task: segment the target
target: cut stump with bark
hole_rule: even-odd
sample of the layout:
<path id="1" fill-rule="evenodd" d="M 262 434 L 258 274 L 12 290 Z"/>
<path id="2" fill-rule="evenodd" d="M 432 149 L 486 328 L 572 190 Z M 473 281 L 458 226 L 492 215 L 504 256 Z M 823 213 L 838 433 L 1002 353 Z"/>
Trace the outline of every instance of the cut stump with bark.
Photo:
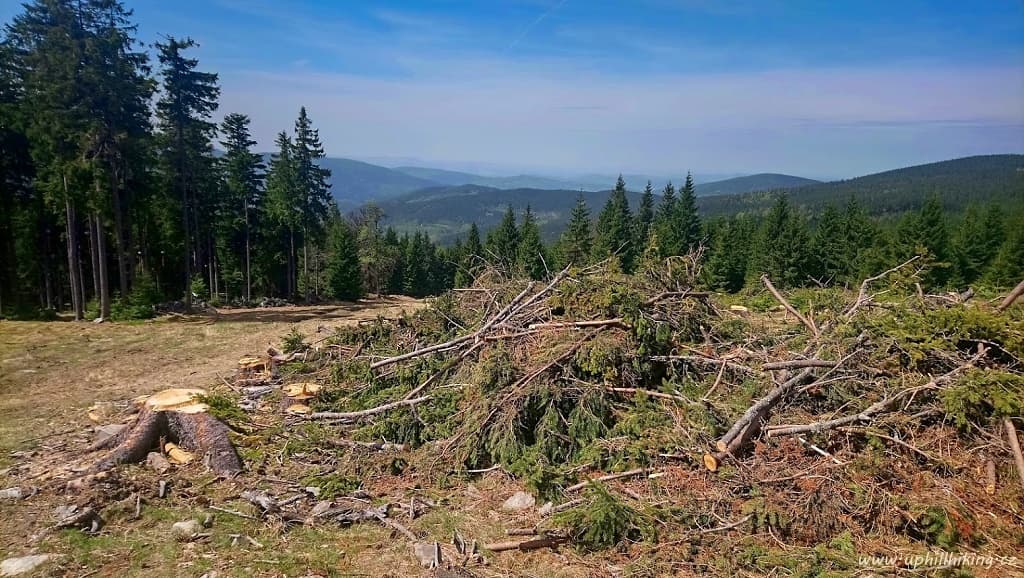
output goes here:
<path id="1" fill-rule="evenodd" d="M 90 447 L 89 451 L 109 450 L 88 469 L 86 474 L 94 474 L 109 470 L 121 464 L 144 462 L 152 449 L 163 451 L 162 441 L 169 441 L 168 447 L 176 444 L 185 450 L 200 455 L 215 474 L 228 477 L 237 475 L 242 469 L 241 461 L 228 436 L 229 427 L 208 413 L 208 406 L 197 401 L 198 396 L 205 394 L 204 390 L 191 390 L 175 389 L 157 393 L 147 399 L 133 421 L 119 434 Z"/>

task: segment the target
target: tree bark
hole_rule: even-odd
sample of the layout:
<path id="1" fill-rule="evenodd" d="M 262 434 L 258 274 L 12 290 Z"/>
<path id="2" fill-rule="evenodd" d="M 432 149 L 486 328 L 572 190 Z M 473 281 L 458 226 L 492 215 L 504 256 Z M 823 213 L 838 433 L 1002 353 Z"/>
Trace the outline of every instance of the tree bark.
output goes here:
<path id="1" fill-rule="evenodd" d="M 247 303 L 251 301 L 251 258 L 250 235 L 249 210 L 248 203 L 248 199 L 244 199 L 244 209 L 245 228 L 245 282 L 246 286 L 245 293 L 245 299 Z"/>
<path id="2" fill-rule="evenodd" d="M 84 305 L 81 300 L 80 279 L 80 267 L 78 257 L 78 243 L 76 221 L 76 214 L 73 202 L 69 196 L 67 177 L 63 174 L 63 182 L 65 197 L 68 270 L 73 313 L 76 320 L 84 319 Z"/>
<path id="3" fill-rule="evenodd" d="M 129 268 L 127 250 L 124 232 L 124 220 L 122 202 L 117 169 L 112 166 L 111 183 L 112 205 L 114 214 L 115 228 L 115 246 L 117 253 L 120 296 L 123 300 L 129 293 Z"/>
<path id="4" fill-rule="evenodd" d="M 88 222 L 89 240 L 89 245 L 91 261 L 91 270 L 93 285 L 94 296 L 98 297 L 100 293 L 99 272 L 99 251 L 97 243 L 97 233 L 94 220 L 90 218 Z"/>
<path id="5" fill-rule="evenodd" d="M 99 267 L 99 279 L 100 291 L 99 295 L 100 305 L 100 318 L 107 319 L 110 317 L 111 307 L 109 285 L 109 278 L 107 264 L 105 232 L 101 220 L 99 212 L 95 212 L 93 216 L 97 233 L 96 243 L 97 247 Z"/>

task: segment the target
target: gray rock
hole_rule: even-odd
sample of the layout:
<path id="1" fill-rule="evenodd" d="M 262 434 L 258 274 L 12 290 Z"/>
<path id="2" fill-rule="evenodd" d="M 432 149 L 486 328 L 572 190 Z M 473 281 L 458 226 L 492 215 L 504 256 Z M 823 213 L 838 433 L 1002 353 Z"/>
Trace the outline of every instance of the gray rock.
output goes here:
<path id="1" fill-rule="evenodd" d="M 317 517 L 322 515 L 332 508 L 334 506 L 333 502 L 329 501 L 320 501 L 311 509 L 310 513 L 310 517 Z"/>
<path id="2" fill-rule="evenodd" d="M 128 427 L 124 424 L 108 424 L 110 425 L 98 426 L 95 430 L 95 435 L 94 442 L 98 444 L 102 443 L 119 434 Z"/>
<path id="3" fill-rule="evenodd" d="M 1 490 L 0 491 L 0 500 L 5 499 L 13 500 L 17 500 L 22 499 L 26 495 L 24 491 L 19 487 L 13 487 Z"/>
<path id="4" fill-rule="evenodd" d="M 441 550 L 438 542 L 415 542 L 412 547 L 414 555 L 423 567 L 428 568 L 435 568 L 441 565 Z"/>
<path id="5" fill-rule="evenodd" d="M 543 517 L 550 515 L 553 512 L 554 506 L 552 502 L 548 501 L 539 508 L 538 509 L 538 514 Z"/>
<path id="6" fill-rule="evenodd" d="M 502 506 L 502 509 L 508 511 L 520 511 L 534 507 L 536 503 L 535 497 L 526 492 L 519 491 L 505 501 Z"/>
<path id="7" fill-rule="evenodd" d="M 182 540 L 186 540 L 191 538 L 203 530 L 202 524 L 197 519 L 192 519 L 190 520 L 174 523 L 171 528 L 172 535 L 175 539 Z"/>
<path id="8" fill-rule="evenodd" d="M 158 473 L 164 473 L 171 468 L 170 462 L 161 454 L 157 452 L 151 452 L 147 454 L 146 465 Z"/>
<path id="9" fill-rule="evenodd" d="M 0 576 L 7 577 L 16 576 L 29 573 L 56 556 L 49 554 L 40 554 L 6 559 L 0 562 Z"/>

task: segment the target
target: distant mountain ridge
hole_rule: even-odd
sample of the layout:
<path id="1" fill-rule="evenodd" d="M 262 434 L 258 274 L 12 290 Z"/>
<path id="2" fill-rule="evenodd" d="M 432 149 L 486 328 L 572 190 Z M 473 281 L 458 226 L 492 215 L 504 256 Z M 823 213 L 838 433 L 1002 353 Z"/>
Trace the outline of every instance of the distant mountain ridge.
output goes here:
<path id="1" fill-rule="evenodd" d="M 758 174 L 732 178 L 703 184 L 697 184 L 695 188 L 698 196 L 703 196 L 746 193 L 758 191 L 780 189 L 792 189 L 822 183 L 822 181 L 797 176 L 774 173 L 760 173 Z"/>
<path id="2" fill-rule="evenodd" d="M 899 169 L 851 179 L 826 183 L 785 175 L 765 174 L 766 190 L 702 196 L 698 198 L 698 207 L 703 217 L 742 213 L 760 213 L 770 208 L 780 190 L 785 190 L 793 204 L 810 211 L 820 210 L 827 203 L 843 204 L 852 196 L 874 214 L 897 213 L 919 207 L 928 195 L 937 194 L 948 208 L 959 209 L 971 202 L 1006 200 L 1010 203 L 1024 203 L 1024 155 L 1007 154 L 969 157 Z M 473 221 L 484 231 L 496 225 L 508 204 L 520 213 L 528 204 L 536 214 L 544 236 L 551 241 L 563 228 L 579 191 L 569 190 L 544 190 L 527 188 L 507 190 L 477 185 L 431 187 L 415 191 L 379 203 L 389 224 L 401 230 L 424 230 L 438 241 L 447 242 L 464 233 Z M 582 193 L 595 219 L 608 197 L 609 189 Z M 712 190 L 739 189 L 754 181 L 743 177 L 728 185 L 717 183 L 697 184 L 697 188 L 708 187 Z M 627 196 L 632 210 L 639 205 L 640 194 L 632 190 Z"/>
<path id="3" fill-rule="evenodd" d="M 503 176 L 487 176 L 466 172 L 426 167 L 404 166 L 391 168 L 357 160 L 337 157 L 328 157 L 320 160 L 320 165 L 331 170 L 332 194 L 343 210 L 350 210 L 371 201 L 380 202 L 395 198 L 421 189 L 444 186 L 476 185 L 504 190 L 527 189 L 585 191 L 597 191 L 610 189 L 614 185 L 616 176 L 587 175 L 577 178 L 563 178 L 526 174 Z M 766 173 L 697 184 L 697 195 L 738 193 L 769 188 L 792 187 L 819 182 L 794 176 Z M 669 179 L 628 174 L 623 176 L 631 190 L 641 190 L 649 179 L 659 192 Z M 269 166 L 271 154 L 263 153 L 264 161 Z"/>

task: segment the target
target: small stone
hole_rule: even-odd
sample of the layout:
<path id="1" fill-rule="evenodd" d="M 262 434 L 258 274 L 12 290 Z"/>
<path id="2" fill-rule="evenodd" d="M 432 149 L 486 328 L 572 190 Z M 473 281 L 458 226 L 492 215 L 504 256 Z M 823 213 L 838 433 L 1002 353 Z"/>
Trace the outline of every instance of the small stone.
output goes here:
<path id="1" fill-rule="evenodd" d="M 519 491 L 505 501 L 502 506 L 502 509 L 508 511 L 520 511 L 534 507 L 536 503 L 535 497 L 526 492 Z"/>
<path id="2" fill-rule="evenodd" d="M 16 576 L 28 573 L 34 570 L 55 556 L 50 554 L 42 554 L 40 555 L 33 555 L 6 559 L 0 562 L 0 576 L 7 577 Z"/>
<path id="3" fill-rule="evenodd" d="M 94 440 L 96 444 L 102 443 L 121 433 L 127 426 L 124 424 L 110 424 L 108 425 L 100 426 L 95 429 L 95 436 Z"/>
<path id="4" fill-rule="evenodd" d="M 73 516 L 78 510 L 78 506 L 74 504 L 68 504 L 70 505 L 58 506 L 54 511 L 54 518 L 59 521 L 67 519 Z"/>
<path id="5" fill-rule="evenodd" d="M 25 497 L 25 492 L 19 487 L 12 487 L 6 489 L 0 490 L 0 499 L 18 500 Z"/>
<path id="6" fill-rule="evenodd" d="M 469 483 L 466 487 L 466 496 L 475 499 L 480 499 L 484 497 L 475 484 Z"/>
<path id="7" fill-rule="evenodd" d="M 543 517 L 549 515 L 553 512 L 554 506 L 552 502 L 548 501 L 539 508 L 538 509 L 538 514 Z"/>
<path id="8" fill-rule="evenodd" d="M 158 473 L 162 474 L 169 470 L 171 466 L 170 462 L 161 454 L 157 452 L 149 452 L 146 461 L 148 467 L 149 467 Z"/>
<path id="9" fill-rule="evenodd" d="M 333 507 L 333 502 L 329 501 L 320 501 L 311 509 L 310 513 L 310 517 L 317 517 L 323 514 L 329 510 Z"/>
<path id="10" fill-rule="evenodd" d="M 191 538 L 203 530 L 202 524 L 197 519 L 192 519 L 190 520 L 174 523 L 171 528 L 172 535 L 177 539 L 182 540 L 186 540 Z"/>
<path id="11" fill-rule="evenodd" d="M 319 497 L 321 492 L 321 488 L 316 486 L 310 486 L 303 489 L 313 497 Z"/>
<path id="12" fill-rule="evenodd" d="M 415 542 L 412 547 L 414 555 L 424 568 L 435 568 L 440 566 L 441 562 L 441 551 L 438 542 Z"/>

